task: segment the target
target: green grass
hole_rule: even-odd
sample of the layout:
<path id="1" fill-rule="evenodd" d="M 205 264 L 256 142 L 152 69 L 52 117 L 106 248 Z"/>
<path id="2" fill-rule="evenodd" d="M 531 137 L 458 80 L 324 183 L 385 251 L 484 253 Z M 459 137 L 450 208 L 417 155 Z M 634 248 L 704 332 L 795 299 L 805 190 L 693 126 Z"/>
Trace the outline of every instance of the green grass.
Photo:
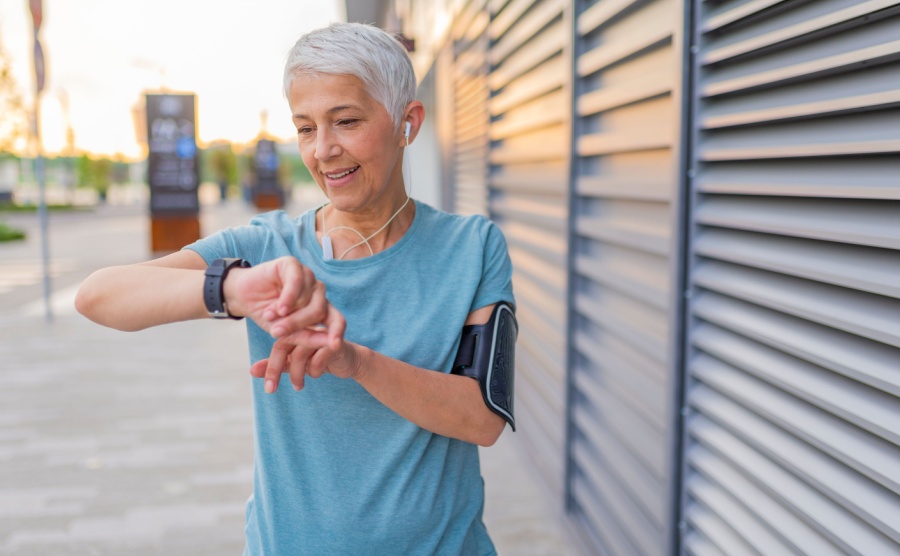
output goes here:
<path id="1" fill-rule="evenodd" d="M 11 203 L 0 203 L 0 212 L 22 213 L 35 212 L 39 209 L 37 205 L 18 205 Z M 47 206 L 47 209 L 51 211 L 83 211 L 92 210 L 92 207 L 78 206 L 70 204 L 52 204 Z"/>
<path id="2" fill-rule="evenodd" d="M 0 242 L 4 242 L 11 241 L 21 240 L 25 239 L 26 235 L 23 231 L 9 226 L 1 222 L 0 223 Z"/>

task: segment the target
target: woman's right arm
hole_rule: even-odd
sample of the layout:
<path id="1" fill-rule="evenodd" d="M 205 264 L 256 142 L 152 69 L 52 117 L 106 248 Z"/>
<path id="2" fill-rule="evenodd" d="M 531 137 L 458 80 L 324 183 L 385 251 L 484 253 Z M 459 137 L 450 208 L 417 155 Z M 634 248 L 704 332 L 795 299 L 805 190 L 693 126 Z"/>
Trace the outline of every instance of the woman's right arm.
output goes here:
<path id="1" fill-rule="evenodd" d="M 75 300 L 75 307 L 82 315 L 99 324 L 124 331 L 141 330 L 155 325 L 207 317 L 202 295 L 204 272 L 207 267 L 205 260 L 194 251 L 184 250 L 155 260 L 137 264 L 104 268 L 91 274 L 80 287 Z"/>
<path id="2" fill-rule="evenodd" d="M 123 331 L 135 331 L 162 324 L 208 317 L 202 295 L 207 265 L 204 259 L 194 251 L 184 250 L 155 260 L 132 265 L 110 267 L 96 271 L 85 280 L 76 295 L 75 306 L 79 312 L 94 322 Z M 223 283 L 223 294 L 230 313 L 235 316 L 246 316 L 275 337 L 283 337 L 305 328 L 324 325 L 326 329 L 316 334 L 330 341 L 342 338 L 345 325 L 342 318 L 330 305 L 325 296 L 325 287 L 310 270 L 291 257 L 282 257 L 251 268 L 233 268 Z"/>

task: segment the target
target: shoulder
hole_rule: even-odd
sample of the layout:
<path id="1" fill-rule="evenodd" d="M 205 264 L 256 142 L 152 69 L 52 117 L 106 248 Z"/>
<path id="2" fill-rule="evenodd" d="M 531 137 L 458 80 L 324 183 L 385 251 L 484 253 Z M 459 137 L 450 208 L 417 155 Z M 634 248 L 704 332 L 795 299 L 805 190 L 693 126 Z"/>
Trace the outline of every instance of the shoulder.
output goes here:
<path id="1" fill-rule="evenodd" d="M 495 223 L 481 215 L 466 215 L 452 214 L 435 208 L 423 203 L 417 203 L 417 210 L 422 210 L 423 226 L 428 234 L 433 234 L 443 238 L 479 240 L 483 243 L 498 239 L 503 239 L 503 234 Z"/>

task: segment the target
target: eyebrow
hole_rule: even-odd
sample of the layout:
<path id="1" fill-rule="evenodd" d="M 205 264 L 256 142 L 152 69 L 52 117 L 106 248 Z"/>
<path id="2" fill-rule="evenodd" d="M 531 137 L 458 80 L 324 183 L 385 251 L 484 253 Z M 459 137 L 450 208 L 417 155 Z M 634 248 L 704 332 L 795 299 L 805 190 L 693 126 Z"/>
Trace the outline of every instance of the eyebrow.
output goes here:
<path id="1" fill-rule="evenodd" d="M 326 113 L 328 115 L 332 115 L 338 112 L 345 110 L 356 108 L 356 106 L 350 105 L 340 105 L 329 109 Z M 292 119 L 310 119 L 308 115 L 302 114 L 293 114 Z"/>

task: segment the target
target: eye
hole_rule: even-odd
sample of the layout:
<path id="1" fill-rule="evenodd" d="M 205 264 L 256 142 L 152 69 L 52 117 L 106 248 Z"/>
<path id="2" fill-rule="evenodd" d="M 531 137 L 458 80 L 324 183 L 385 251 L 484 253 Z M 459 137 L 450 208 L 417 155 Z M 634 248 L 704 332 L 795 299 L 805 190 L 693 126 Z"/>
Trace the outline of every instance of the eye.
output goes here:
<path id="1" fill-rule="evenodd" d="M 308 135 L 313 132 L 312 128 L 308 126 L 304 126 L 299 128 L 298 127 L 297 133 L 298 131 L 298 135 L 305 136 L 303 135 Z"/>
<path id="2" fill-rule="evenodd" d="M 358 122 L 360 120 L 351 118 L 345 118 L 347 119 L 342 119 L 337 121 L 337 125 L 345 127 L 348 127 L 352 126 Z"/>

